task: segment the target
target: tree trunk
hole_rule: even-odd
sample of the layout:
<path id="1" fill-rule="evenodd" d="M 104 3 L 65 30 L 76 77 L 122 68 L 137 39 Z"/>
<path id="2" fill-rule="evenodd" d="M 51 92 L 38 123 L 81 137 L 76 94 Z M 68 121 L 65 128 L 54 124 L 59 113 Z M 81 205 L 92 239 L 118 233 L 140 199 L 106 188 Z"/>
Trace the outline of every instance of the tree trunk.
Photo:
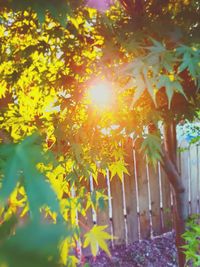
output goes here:
<path id="1" fill-rule="evenodd" d="M 173 188 L 174 199 L 175 201 L 174 216 L 176 236 L 176 244 L 178 252 L 178 261 L 180 267 L 185 267 L 185 256 L 181 247 L 185 244 L 182 235 L 185 230 L 185 222 L 184 205 L 185 189 L 182 183 L 180 174 L 179 174 L 177 166 L 177 153 L 176 130 L 176 126 L 174 122 L 169 123 L 164 123 L 164 139 L 163 158 L 162 156 L 163 161 L 162 165 L 164 170 L 166 173 L 167 177 Z"/>

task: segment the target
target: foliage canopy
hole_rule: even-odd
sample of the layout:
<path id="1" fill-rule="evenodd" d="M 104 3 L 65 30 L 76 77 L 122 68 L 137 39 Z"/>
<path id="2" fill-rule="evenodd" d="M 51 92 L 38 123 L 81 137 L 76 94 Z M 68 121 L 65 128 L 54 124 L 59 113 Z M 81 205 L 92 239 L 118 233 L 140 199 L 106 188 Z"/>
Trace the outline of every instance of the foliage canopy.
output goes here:
<path id="1" fill-rule="evenodd" d="M 26 1 L 19 1 L 19 5 L 14 1 L 2 1 L 0 12 L 0 132 L 1 144 L 0 148 L 1 193 L 2 202 L 0 210 L 1 219 L 9 224 L 13 215 L 21 209 L 19 216 L 24 217 L 28 212 L 33 218 L 34 223 L 30 224 L 28 229 L 38 228 L 38 234 L 43 231 L 43 226 L 37 224 L 41 209 L 54 223 L 61 224 L 70 231 L 66 234 L 52 225 L 53 243 L 60 246 L 62 265 L 73 266 L 77 265 L 77 258 L 70 254 L 82 237 L 77 222 L 77 213 L 85 217 L 88 207 L 99 209 L 106 197 L 104 192 L 90 192 L 86 187 L 91 175 L 98 184 L 98 172 L 105 174 L 107 168 L 111 171 L 111 179 L 116 175 L 122 178 L 122 174 L 127 172 L 123 149 L 126 137 L 131 136 L 144 138 L 141 148 L 154 163 L 161 158 L 161 135 L 159 131 L 151 133 L 151 126 L 164 121 L 179 121 L 186 118 L 192 119 L 199 108 L 200 62 L 199 27 L 200 7 L 198 1 L 166 1 L 161 5 L 159 1 L 113 1 L 105 12 L 100 12 L 81 1 L 71 1 L 69 6 L 63 1 L 51 1 L 41 3 L 38 1 L 30 2 L 28 7 Z M 101 110 L 93 106 L 87 94 L 88 88 L 103 81 L 109 81 L 114 96 L 113 105 Z M 85 237 L 84 246 L 91 245 L 93 254 L 97 254 L 97 244 L 108 253 L 105 240 L 110 238 L 102 226 L 95 226 Z M 25 227 L 20 234 L 16 234 L 4 248 L 4 256 L 14 246 L 22 243 L 27 230 Z M 37 266 L 44 266 L 43 257 Z M 13 226 L 12 222 L 9 230 L 3 226 L 10 234 Z M 30 254 L 34 251 L 35 247 L 31 247 Z M 62 232 L 62 240 L 57 236 Z M 36 137 L 35 132 L 39 134 L 40 140 Z M 27 265 L 24 261 L 20 266 Z M 37 247 L 38 240 L 34 240 Z M 48 262 L 48 256 L 44 261 Z"/>

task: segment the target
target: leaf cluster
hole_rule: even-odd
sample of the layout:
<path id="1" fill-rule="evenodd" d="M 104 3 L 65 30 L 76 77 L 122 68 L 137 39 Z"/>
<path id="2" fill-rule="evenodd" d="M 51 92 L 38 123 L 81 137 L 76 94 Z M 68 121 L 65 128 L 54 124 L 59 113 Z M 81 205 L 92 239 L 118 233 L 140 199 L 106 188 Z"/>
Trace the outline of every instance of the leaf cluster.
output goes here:
<path id="1" fill-rule="evenodd" d="M 187 228 L 186 232 L 183 235 L 184 240 L 186 241 L 186 245 L 183 246 L 185 255 L 186 255 L 186 259 L 189 265 L 190 263 L 194 266 L 199 266 L 200 262 L 200 255 L 199 251 L 200 245 L 200 238 L 199 240 L 200 235 L 199 216 L 198 214 L 194 215 L 190 218 L 189 219 L 186 226 Z"/>

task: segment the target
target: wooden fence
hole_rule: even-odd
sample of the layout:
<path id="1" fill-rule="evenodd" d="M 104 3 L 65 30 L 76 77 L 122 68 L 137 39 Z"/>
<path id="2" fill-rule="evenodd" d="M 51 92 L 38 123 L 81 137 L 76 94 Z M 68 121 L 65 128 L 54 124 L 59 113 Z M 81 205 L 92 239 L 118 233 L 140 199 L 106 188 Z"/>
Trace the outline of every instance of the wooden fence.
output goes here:
<path id="1" fill-rule="evenodd" d="M 127 154 L 126 162 L 128 163 L 128 168 L 130 175 L 124 175 L 122 183 L 118 177 L 114 177 L 110 182 L 108 171 L 106 177 L 103 176 L 98 179 L 98 186 L 91 177 L 89 186 L 91 191 L 95 190 L 104 189 L 108 197 L 107 204 L 105 210 L 96 213 L 94 210 L 88 210 L 87 216 L 84 220 L 88 227 L 92 227 L 96 223 L 100 225 L 108 225 L 108 232 L 118 238 L 112 241 L 112 245 L 119 244 L 127 244 L 142 239 L 156 236 L 169 231 L 173 230 L 173 218 L 172 214 L 173 208 L 173 198 L 172 189 L 159 162 L 156 170 L 148 164 L 146 160 L 133 146 L 131 139 L 127 144 L 126 148 Z M 187 216 L 193 213 L 199 213 L 200 209 L 200 172 L 200 145 L 194 145 L 190 146 L 186 143 L 182 143 L 181 148 L 189 148 L 178 154 L 178 165 L 184 185 L 187 191 L 185 201 L 185 212 Z"/>

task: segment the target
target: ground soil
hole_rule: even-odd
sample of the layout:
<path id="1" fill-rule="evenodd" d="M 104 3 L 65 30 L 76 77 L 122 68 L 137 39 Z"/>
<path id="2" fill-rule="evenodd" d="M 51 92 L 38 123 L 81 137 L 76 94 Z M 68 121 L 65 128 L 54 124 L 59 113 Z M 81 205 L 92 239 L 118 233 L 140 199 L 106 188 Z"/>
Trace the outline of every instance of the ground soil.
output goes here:
<path id="1" fill-rule="evenodd" d="M 123 245 L 117 246 L 114 248 L 110 248 L 111 257 L 107 256 L 104 252 L 100 252 L 96 258 L 90 257 L 85 257 L 85 263 L 87 262 L 86 266 L 88 265 L 92 267 L 171 267 L 177 267 L 177 253 L 175 243 L 175 236 L 173 232 L 171 232 L 152 239 L 139 241 L 133 243 L 127 246 Z"/>

